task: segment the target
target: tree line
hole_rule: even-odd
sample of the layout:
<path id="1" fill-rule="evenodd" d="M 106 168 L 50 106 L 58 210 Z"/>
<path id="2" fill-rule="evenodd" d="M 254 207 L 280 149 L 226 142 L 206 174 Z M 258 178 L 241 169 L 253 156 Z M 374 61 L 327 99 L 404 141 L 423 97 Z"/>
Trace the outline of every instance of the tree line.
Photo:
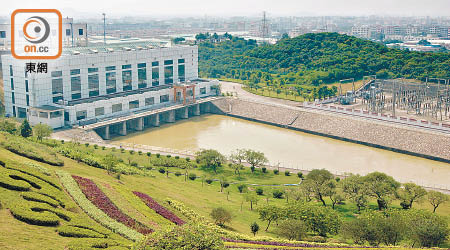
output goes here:
<path id="1" fill-rule="evenodd" d="M 319 33 L 315 34 L 306 34 L 298 37 L 281 39 L 276 45 L 259 45 L 253 40 L 247 40 L 229 35 L 222 37 L 217 35 L 205 34 L 198 35 L 199 39 L 199 70 L 202 77 L 234 79 L 255 86 L 270 86 L 276 89 L 290 89 L 311 92 L 313 87 L 317 87 L 323 84 L 332 83 L 349 78 L 361 79 L 368 75 L 375 75 L 379 78 L 396 78 L 400 77 L 424 80 L 428 78 L 450 78 L 450 53 L 430 53 L 418 52 L 388 48 L 385 45 L 347 35 L 343 35 L 336 33 Z"/>

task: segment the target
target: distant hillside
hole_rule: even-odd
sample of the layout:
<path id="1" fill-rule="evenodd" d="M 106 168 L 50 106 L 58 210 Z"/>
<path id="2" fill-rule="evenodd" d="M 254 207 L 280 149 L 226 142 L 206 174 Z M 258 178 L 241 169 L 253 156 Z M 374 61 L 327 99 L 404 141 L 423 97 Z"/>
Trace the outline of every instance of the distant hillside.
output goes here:
<path id="1" fill-rule="evenodd" d="M 361 79 L 363 76 L 376 74 L 380 78 L 394 78 L 399 77 L 425 79 L 427 77 L 450 78 L 450 53 L 432 53 L 412 52 L 388 48 L 384 45 L 350 36 L 333 33 L 319 33 L 317 34 L 306 34 L 295 38 L 280 40 L 277 44 L 257 46 L 254 41 L 247 41 L 234 37 L 230 40 L 218 43 L 204 42 L 199 45 L 199 60 L 200 74 L 205 77 L 222 78 L 231 78 L 243 80 L 247 80 L 251 83 L 266 83 L 274 86 L 287 84 L 300 85 L 312 85 L 317 86 L 323 83 L 330 83 L 349 78 Z"/>

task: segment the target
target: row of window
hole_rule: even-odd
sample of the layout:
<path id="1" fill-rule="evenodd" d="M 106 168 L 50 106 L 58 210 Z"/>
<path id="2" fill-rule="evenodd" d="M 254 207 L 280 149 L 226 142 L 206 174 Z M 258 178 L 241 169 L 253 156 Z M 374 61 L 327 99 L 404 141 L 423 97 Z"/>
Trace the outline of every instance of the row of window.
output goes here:
<path id="1" fill-rule="evenodd" d="M 123 111 L 123 107 L 122 103 L 117 103 L 119 104 L 113 104 L 111 107 L 111 113 L 115 113 Z M 81 120 L 86 118 L 87 116 L 87 110 L 83 110 L 81 111 L 77 111 L 76 114 L 76 120 Z M 129 101 L 128 105 L 130 110 L 139 108 L 139 100 L 132 100 L 134 101 Z M 96 117 L 105 115 L 105 108 L 103 107 L 97 107 L 99 108 L 95 108 L 95 115 Z M 150 106 L 154 104 L 155 102 L 154 97 L 148 97 L 150 98 L 145 98 L 145 101 L 144 106 Z M 161 95 L 160 98 L 160 103 L 170 102 L 169 101 L 169 95 L 167 94 L 165 95 Z"/>
<path id="2" fill-rule="evenodd" d="M 62 71 L 51 71 L 52 81 L 52 86 L 53 102 L 56 103 L 63 98 L 63 86 Z M 88 68 L 88 83 L 89 97 L 98 96 L 99 94 L 99 81 L 98 68 Z M 70 69 L 71 79 L 71 90 L 72 100 L 79 99 L 81 98 L 81 84 L 80 69 Z M 111 94 L 117 92 L 115 66 L 105 66 L 106 92 L 107 94 Z M 123 91 L 127 91 L 132 90 L 132 75 L 131 64 L 126 65 L 122 65 L 122 81 Z M 147 80 L 147 74 L 146 63 L 141 63 L 137 65 L 138 67 L 138 88 L 144 88 L 149 87 Z M 166 66 L 164 69 L 164 78 L 165 84 L 173 84 L 173 66 Z M 152 75 L 151 86 L 159 86 L 159 68 L 155 66 L 152 70 Z M 178 64 L 179 79 L 182 83 L 185 81 L 185 64 Z M 172 60 L 167 60 L 163 63 L 172 63 Z M 184 62 L 184 59 L 179 59 L 179 62 Z M 153 62 L 157 64 L 158 66 L 158 62 Z"/>

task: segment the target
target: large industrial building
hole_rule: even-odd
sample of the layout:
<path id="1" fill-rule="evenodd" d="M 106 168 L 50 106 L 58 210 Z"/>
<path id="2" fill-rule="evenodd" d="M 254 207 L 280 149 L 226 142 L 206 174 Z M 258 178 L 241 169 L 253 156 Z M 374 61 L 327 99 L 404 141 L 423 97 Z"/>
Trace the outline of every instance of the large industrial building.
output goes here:
<path id="1" fill-rule="evenodd" d="M 10 55 L 2 55 L 2 65 L 4 85 L 6 115 L 21 118 L 28 118 L 32 124 L 44 123 L 56 128 L 67 126 L 92 124 L 102 121 L 162 107 L 166 107 L 178 103 L 218 94 L 218 82 L 198 79 L 198 46 L 168 46 L 158 43 L 146 41 L 133 42 L 128 41 L 102 45 L 64 48 L 61 57 L 55 60 L 47 60 L 48 65 L 47 73 L 27 73 L 26 63 L 33 62 L 37 64 L 44 61 L 28 61 L 15 59 Z"/>

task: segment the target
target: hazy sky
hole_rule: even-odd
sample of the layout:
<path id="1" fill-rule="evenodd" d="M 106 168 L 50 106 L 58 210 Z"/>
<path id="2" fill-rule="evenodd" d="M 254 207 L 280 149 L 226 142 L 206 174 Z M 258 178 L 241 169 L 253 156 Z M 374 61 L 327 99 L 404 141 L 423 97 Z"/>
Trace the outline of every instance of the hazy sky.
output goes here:
<path id="1" fill-rule="evenodd" d="M 110 16 L 127 16 L 132 15 L 161 17 L 162 16 L 202 16 L 207 15 L 211 16 L 258 15 L 264 10 L 268 11 L 271 16 L 290 15 L 375 15 L 424 16 L 450 16 L 450 0 L 269 0 L 165 0 L 146 0 L 109 0 L 105 1 L 91 0 L 2 0 L 0 4 L 0 15 L 8 15 L 14 10 L 20 8 L 55 8 L 60 10 L 64 16 L 95 16 L 105 12 Z"/>

